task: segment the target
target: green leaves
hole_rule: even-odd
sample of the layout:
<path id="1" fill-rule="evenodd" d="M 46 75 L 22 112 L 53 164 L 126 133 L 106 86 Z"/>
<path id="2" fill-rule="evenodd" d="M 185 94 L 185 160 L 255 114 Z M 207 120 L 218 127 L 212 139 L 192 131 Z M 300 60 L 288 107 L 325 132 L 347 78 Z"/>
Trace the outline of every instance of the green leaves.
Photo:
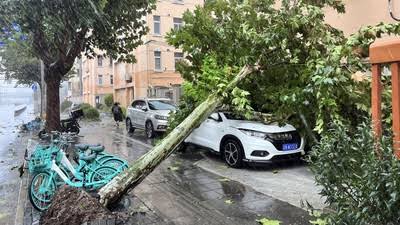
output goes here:
<path id="1" fill-rule="evenodd" d="M 381 150 L 384 156 L 382 160 L 378 159 L 375 155 L 375 145 L 373 141 L 372 133 L 370 124 L 364 124 L 355 129 L 350 129 L 342 125 L 337 125 L 324 134 L 319 144 L 313 148 L 310 157 L 312 171 L 315 173 L 317 183 L 323 187 L 321 194 L 325 196 L 328 204 L 332 207 L 333 212 L 324 215 L 324 219 L 331 224 L 352 224 L 356 225 L 371 224 L 398 224 L 400 202 L 399 194 L 400 190 L 400 162 L 393 155 L 391 145 L 391 136 L 383 137 L 380 144 Z M 315 220 L 316 223 L 321 221 Z"/>
<path id="2" fill-rule="evenodd" d="M 262 218 L 255 221 L 262 225 L 280 225 L 281 223 L 281 222 L 277 220 L 273 220 L 265 218 Z"/>

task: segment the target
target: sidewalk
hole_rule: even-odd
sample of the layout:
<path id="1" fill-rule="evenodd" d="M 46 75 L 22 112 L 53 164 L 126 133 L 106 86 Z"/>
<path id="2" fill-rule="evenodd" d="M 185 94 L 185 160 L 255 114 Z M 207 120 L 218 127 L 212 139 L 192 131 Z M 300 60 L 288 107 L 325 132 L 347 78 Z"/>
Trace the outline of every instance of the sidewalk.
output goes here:
<path id="1" fill-rule="evenodd" d="M 276 199 L 256 191 L 250 187 L 199 168 L 194 164 L 204 157 L 197 151 L 189 151 L 183 154 L 173 154 L 149 175 L 146 179 L 127 195 L 123 199 L 118 205 L 113 207 L 113 211 L 122 212 L 129 216 L 129 220 L 123 224 L 131 224 L 146 225 L 150 224 L 159 225 L 167 224 L 186 225 L 196 224 L 201 225 L 257 225 L 256 219 L 267 218 L 282 221 L 282 225 L 302 225 L 309 224 L 309 217 L 307 212 L 288 203 Z M 106 118 L 101 122 L 82 124 L 82 136 L 80 142 L 91 143 L 100 143 L 106 146 L 107 151 L 125 158 L 130 161 L 137 159 L 151 148 L 151 142 L 146 142 L 142 131 L 137 131 L 132 135 L 126 135 L 123 128 L 116 128 L 110 120 Z M 24 225 L 38 224 L 38 213 L 30 205 L 29 201 L 26 197 Z M 106 223 L 102 221 L 95 221 L 92 225 Z"/>

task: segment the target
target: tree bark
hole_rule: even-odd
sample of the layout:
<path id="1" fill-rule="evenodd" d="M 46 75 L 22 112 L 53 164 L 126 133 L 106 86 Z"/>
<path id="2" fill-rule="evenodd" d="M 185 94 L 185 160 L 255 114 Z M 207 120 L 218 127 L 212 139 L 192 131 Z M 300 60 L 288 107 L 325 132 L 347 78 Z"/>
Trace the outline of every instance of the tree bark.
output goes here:
<path id="1" fill-rule="evenodd" d="M 99 191 L 100 201 L 105 206 L 117 200 L 124 194 L 136 186 L 149 174 L 165 159 L 169 156 L 180 143 L 184 141 L 187 136 L 211 114 L 222 102 L 223 98 L 220 93 L 213 93 L 202 103 L 180 124 L 172 131 L 157 145 L 136 161 L 125 171 L 116 177 Z M 231 91 L 244 78 L 249 74 L 253 72 L 256 68 L 255 66 L 245 66 L 237 75 L 226 87 L 223 91 L 224 93 Z"/>
<path id="2" fill-rule="evenodd" d="M 60 74 L 54 73 L 56 72 L 46 71 L 45 79 L 46 85 L 46 124 L 45 128 L 47 132 L 58 130 L 60 130 L 60 100 L 59 89 L 61 80 L 60 79 Z"/>

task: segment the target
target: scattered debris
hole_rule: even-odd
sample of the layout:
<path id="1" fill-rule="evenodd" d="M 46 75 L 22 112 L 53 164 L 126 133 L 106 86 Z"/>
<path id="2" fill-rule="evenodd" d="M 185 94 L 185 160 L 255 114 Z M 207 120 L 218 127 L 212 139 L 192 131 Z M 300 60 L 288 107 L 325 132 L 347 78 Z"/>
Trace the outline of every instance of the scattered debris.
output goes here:
<path id="1" fill-rule="evenodd" d="M 103 219 L 105 220 L 115 218 L 117 217 L 107 209 L 100 204 L 98 200 L 92 197 L 86 192 L 82 190 L 75 188 L 64 186 L 57 192 L 53 198 L 52 203 L 49 209 L 43 213 L 39 223 L 42 225 L 55 225 L 53 224 L 63 225 L 80 224 L 91 221 L 96 220 Z"/>
<path id="2" fill-rule="evenodd" d="M 225 177 L 223 178 L 218 179 L 218 181 L 223 182 L 229 182 L 230 180 L 231 179 Z"/>
<path id="3" fill-rule="evenodd" d="M 42 126 L 43 123 L 42 120 L 38 117 L 33 120 L 25 124 L 22 124 L 20 128 L 22 132 L 23 131 L 27 131 L 40 130 Z"/>
<path id="4" fill-rule="evenodd" d="M 233 204 L 234 202 L 232 200 L 228 199 L 224 201 L 226 204 Z"/>
<path id="5" fill-rule="evenodd" d="M 22 164 L 18 169 L 19 173 L 19 177 L 21 178 L 23 176 L 24 172 L 24 164 Z"/>
<path id="6" fill-rule="evenodd" d="M 17 168 L 18 168 L 18 166 L 14 166 L 10 168 L 12 169 L 10 170 L 13 170 Z"/>
<path id="7" fill-rule="evenodd" d="M 273 170 L 272 173 L 274 174 L 276 174 L 280 171 L 276 170 Z"/>
<path id="8" fill-rule="evenodd" d="M 180 168 L 177 166 L 171 166 L 167 168 L 172 171 L 176 171 Z"/>
<path id="9" fill-rule="evenodd" d="M 281 221 L 268 219 L 266 218 L 262 218 L 255 221 L 262 225 L 280 225 L 281 223 Z"/>

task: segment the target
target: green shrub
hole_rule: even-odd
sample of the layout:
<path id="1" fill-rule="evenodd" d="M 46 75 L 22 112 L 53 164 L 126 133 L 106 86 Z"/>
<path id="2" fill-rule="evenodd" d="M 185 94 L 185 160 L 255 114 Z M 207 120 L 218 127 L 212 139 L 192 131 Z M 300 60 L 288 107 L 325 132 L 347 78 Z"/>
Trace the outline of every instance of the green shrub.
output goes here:
<path id="1" fill-rule="evenodd" d="M 84 118 L 90 120 L 99 120 L 100 115 L 99 114 L 98 110 L 95 108 L 93 107 L 89 107 L 91 108 L 87 108 L 83 109 L 84 114 Z"/>
<path id="2" fill-rule="evenodd" d="M 100 108 L 104 107 L 104 105 L 100 103 L 96 103 L 96 109 L 102 109 Z"/>
<path id="3" fill-rule="evenodd" d="M 107 113 L 111 112 L 111 108 L 103 104 L 99 107 L 99 108 L 100 111 L 105 112 L 109 112 Z"/>
<path id="4" fill-rule="evenodd" d="M 126 117 L 126 111 L 127 111 L 125 107 L 120 106 L 124 117 Z"/>
<path id="5" fill-rule="evenodd" d="M 332 208 L 334 212 L 325 215 L 329 224 L 352 225 L 391 225 L 400 224 L 400 161 L 393 156 L 391 140 L 391 136 L 387 136 L 382 138 L 379 149 L 375 147 L 370 125 L 364 125 L 358 127 L 357 130 L 350 131 L 345 127 L 341 126 L 337 126 L 329 133 L 323 137 L 318 145 L 314 147 L 310 155 L 311 168 L 315 175 L 317 183 L 323 187 L 321 194 L 327 198 L 327 202 Z M 376 149 L 382 152 L 382 159 L 379 159 L 375 153 Z"/>
<path id="6" fill-rule="evenodd" d="M 107 94 L 104 98 L 104 102 L 106 106 L 110 107 L 112 106 L 114 101 L 113 99 L 113 95 L 111 94 Z"/>
<path id="7" fill-rule="evenodd" d="M 80 106 L 81 109 L 83 110 L 88 109 L 93 107 L 89 104 L 87 103 L 86 103 L 82 103 Z"/>
<path id="8" fill-rule="evenodd" d="M 61 107 L 61 112 L 64 112 L 67 108 L 71 107 L 73 103 L 72 102 L 68 100 L 64 100 L 61 104 L 60 109 Z"/>

